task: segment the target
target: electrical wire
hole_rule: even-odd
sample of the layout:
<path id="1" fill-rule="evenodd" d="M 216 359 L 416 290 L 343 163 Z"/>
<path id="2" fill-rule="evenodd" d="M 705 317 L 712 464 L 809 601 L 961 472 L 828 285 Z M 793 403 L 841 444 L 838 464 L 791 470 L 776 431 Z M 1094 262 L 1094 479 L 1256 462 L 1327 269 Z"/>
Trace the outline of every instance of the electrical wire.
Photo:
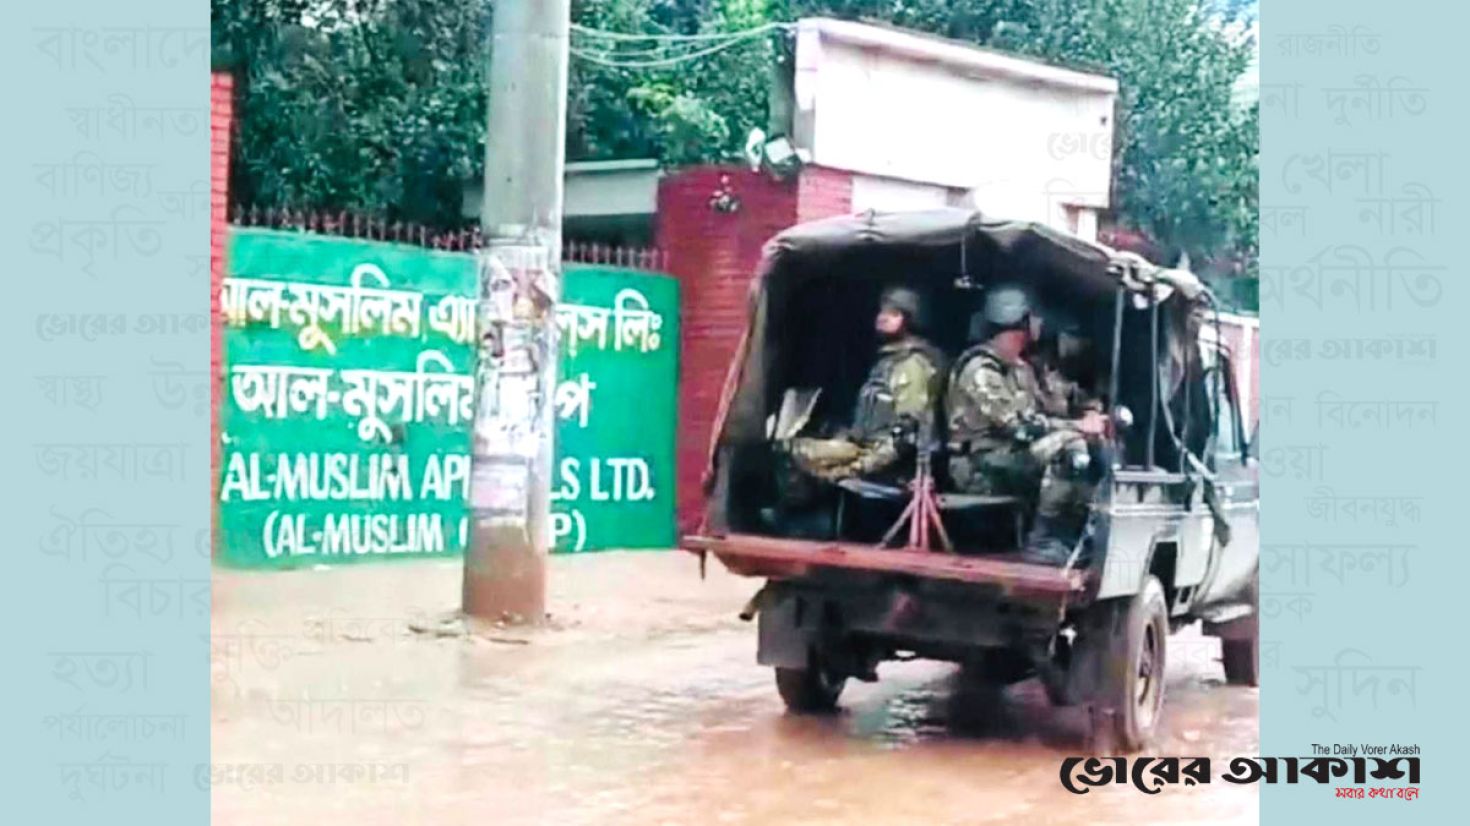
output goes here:
<path id="1" fill-rule="evenodd" d="M 685 35 L 676 37 L 709 41 L 719 41 L 710 46 L 667 57 L 642 60 L 624 60 L 619 57 L 638 56 L 659 53 L 661 49 L 636 50 L 631 54 L 620 55 L 613 51 L 595 51 L 574 47 L 569 48 L 570 54 L 588 62 L 612 68 L 637 69 L 665 68 L 712 55 L 774 31 L 789 29 L 792 24 L 780 23 L 770 23 L 742 31 L 703 35 Z M 652 36 L 631 35 L 609 32 L 598 32 L 599 35 L 616 35 L 615 40 L 632 40 L 642 38 L 667 39 L 675 36 Z M 680 41 L 678 45 L 694 45 L 690 42 Z"/>
<path id="2" fill-rule="evenodd" d="M 648 34 L 619 32 L 592 28 L 573 23 L 569 26 L 574 34 L 584 35 L 598 39 L 629 41 L 648 40 L 683 41 L 697 41 L 716 40 L 778 28 L 792 28 L 794 24 L 789 23 L 771 22 L 754 28 L 733 32 L 711 32 L 691 34 L 669 33 L 652 33 Z"/>
<path id="3" fill-rule="evenodd" d="M 595 47 L 583 46 L 581 51 L 589 51 L 604 56 L 616 56 L 620 58 L 631 58 L 635 57 L 652 58 L 657 58 L 689 52 L 680 50 L 689 49 L 698 45 L 694 43 L 666 43 L 657 45 L 635 48 L 624 48 L 620 46 L 614 46 L 610 47 L 604 44 L 599 44 Z"/>
<path id="4" fill-rule="evenodd" d="M 570 53 L 580 59 L 596 64 L 613 68 L 642 69 L 665 68 L 712 55 L 749 41 L 751 37 L 736 38 L 720 44 L 680 55 L 661 59 L 635 60 L 618 61 L 609 53 L 598 53 L 575 48 L 570 48 Z"/>

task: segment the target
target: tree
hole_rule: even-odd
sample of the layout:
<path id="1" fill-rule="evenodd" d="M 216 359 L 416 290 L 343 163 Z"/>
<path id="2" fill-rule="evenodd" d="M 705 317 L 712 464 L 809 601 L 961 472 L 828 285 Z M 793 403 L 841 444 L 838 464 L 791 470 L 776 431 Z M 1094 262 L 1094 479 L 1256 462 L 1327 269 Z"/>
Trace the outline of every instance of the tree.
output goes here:
<path id="1" fill-rule="evenodd" d="M 701 59 L 657 69 L 623 69 L 606 67 L 584 60 L 573 60 L 569 108 L 568 159 L 579 160 L 654 156 L 671 166 L 737 157 L 751 128 L 764 124 L 770 66 L 775 54 L 774 34 Z M 591 29 L 659 35 L 702 35 L 747 31 L 774 21 L 768 0 L 582 0 L 573 4 L 573 20 Z M 647 60 L 679 54 L 679 49 L 652 49 L 648 43 L 633 44 L 632 49 L 616 48 L 612 41 L 582 38 L 578 43 L 585 51 L 619 57 L 623 60 Z"/>
<path id="2" fill-rule="evenodd" d="M 388 218 L 440 226 L 458 225 L 463 183 L 482 166 L 486 103 L 482 63 L 490 6 L 474 0 L 213 0 L 213 37 L 216 61 L 232 67 L 240 81 L 238 147 L 232 162 L 232 197 L 239 203 L 326 211 L 353 210 Z"/>

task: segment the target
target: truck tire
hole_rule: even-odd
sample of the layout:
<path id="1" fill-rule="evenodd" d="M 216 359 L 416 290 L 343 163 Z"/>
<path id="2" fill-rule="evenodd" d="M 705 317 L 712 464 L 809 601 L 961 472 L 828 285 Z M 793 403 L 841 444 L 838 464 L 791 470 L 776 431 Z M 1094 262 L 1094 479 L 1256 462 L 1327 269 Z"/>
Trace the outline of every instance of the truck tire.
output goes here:
<path id="1" fill-rule="evenodd" d="M 807 668 L 774 667 L 778 692 L 789 710 L 796 713 L 818 713 L 833 711 L 848 678 L 835 675 L 822 665 L 820 658 L 814 652 L 809 656 Z"/>
<path id="2" fill-rule="evenodd" d="M 1105 650 L 1100 684 L 1092 715 L 1095 738 L 1129 753 L 1143 749 L 1153 734 L 1161 715 L 1164 701 L 1166 653 L 1168 633 L 1167 602 L 1163 586 L 1157 578 L 1149 575 L 1142 590 L 1121 607 L 1120 616 Z"/>
<path id="3" fill-rule="evenodd" d="M 1259 636 L 1252 636 L 1247 638 L 1233 639 L 1221 639 L 1222 659 L 1227 684 L 1254 687 L 1259 686 Z"/>

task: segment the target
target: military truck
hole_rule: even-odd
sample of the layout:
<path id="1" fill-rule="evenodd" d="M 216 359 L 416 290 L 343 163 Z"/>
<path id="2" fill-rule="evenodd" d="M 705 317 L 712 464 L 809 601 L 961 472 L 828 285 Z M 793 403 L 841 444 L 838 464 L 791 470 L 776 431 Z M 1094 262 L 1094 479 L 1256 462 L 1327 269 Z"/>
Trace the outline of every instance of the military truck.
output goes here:
<path id="1" fill-rule="evenodd" d="M 867 214 L 797 224 L 771 239 L 751 285 L 748 324 L 728 372 L 706 470 L 704 522 L 680 544 L 704 560 L 712 554 L 734 573 L 766 580 L 743 614 L 758 623 L 757 662 L 773 667 L 779 693 L 793 713 L 831 710 L 848 679 L 874 680 L 883 661 L 918 657 L 960 663 L 964 677 L 996 688 L 1035 676 L 1055 705 L 1086 705 L 1093 735 L 1102 746 L 1136 750 L 1148 743 L 1163 710 L 1169 634 L 1195 622 L 1222 640 L 1224 674 L 1229 685 L 1257 685 L 1259 664 L 1257 613 L 1259 495 L 1256 438 L 1248 439 L 1215 298 L 1196 276 L 1034 223 L 996 220 L 962 209 Z M 782 518 L 782 438 L 840 424 L 850 410 L 876 347 L 871 322 L 881 291 L 897 283 L 921 291 L 931 309 L 927 337 L 952 356 L 973 340 L 969 321 L 989 287 L 1020 284 L 1044 306 L 1077 321 L 1093 346 L 1093 376 L 1111 427 L 1091 448 L 1091 500 L 1084 530 L 1062 566 L 1021 562 L 1018 552 L 1032 517 L 1023 498 L 958 494 L 946 480 L 943 438 L 914 445 L 909 481 L 886 485 L 856 478 L 820 487 L 797 517 Z"/>

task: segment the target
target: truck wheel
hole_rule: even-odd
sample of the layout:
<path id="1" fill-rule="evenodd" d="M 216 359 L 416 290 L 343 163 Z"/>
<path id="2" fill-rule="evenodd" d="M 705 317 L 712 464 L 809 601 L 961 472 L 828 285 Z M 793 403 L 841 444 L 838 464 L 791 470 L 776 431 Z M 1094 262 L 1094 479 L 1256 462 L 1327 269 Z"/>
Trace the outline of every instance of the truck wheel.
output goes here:
<path id="1" fill-rule="evenodd" d="M 1122 750 L 1130 752 L 1141 750 L 1152 735 L 1162 712 L 1165 688 L 1165 671 L 1168 630 L 1166 596 L 1157 577 L 1149 576 L 1140 594 L 1135 595 L 1122 610 L 1121 622 L 1115 629 L 1106 652 L 1098 701 L 1093 714 L 1094 735 L 1104 740 L 1111 737 Z"/>
<path id="2" fill-rule="evenodd" d="M 1252 636 L 1247 638 L 1235 639 L 1221 639 L 1222 659 L 1227 684 L 1254 687 L 1259 685 L 1259 636 Z"/>
<path id="3" fill-rule="evenodd" d="M 778 666 L 774 669 L 778 692 L 790 711 L 800 713 L 827 712 L 836 708 L 837 701 L 845 685 L 846 677 L 832 674 L 821 662 L 819 657 L 814 653 L 809 656 L 807 668 L 791 668 Z"/>

